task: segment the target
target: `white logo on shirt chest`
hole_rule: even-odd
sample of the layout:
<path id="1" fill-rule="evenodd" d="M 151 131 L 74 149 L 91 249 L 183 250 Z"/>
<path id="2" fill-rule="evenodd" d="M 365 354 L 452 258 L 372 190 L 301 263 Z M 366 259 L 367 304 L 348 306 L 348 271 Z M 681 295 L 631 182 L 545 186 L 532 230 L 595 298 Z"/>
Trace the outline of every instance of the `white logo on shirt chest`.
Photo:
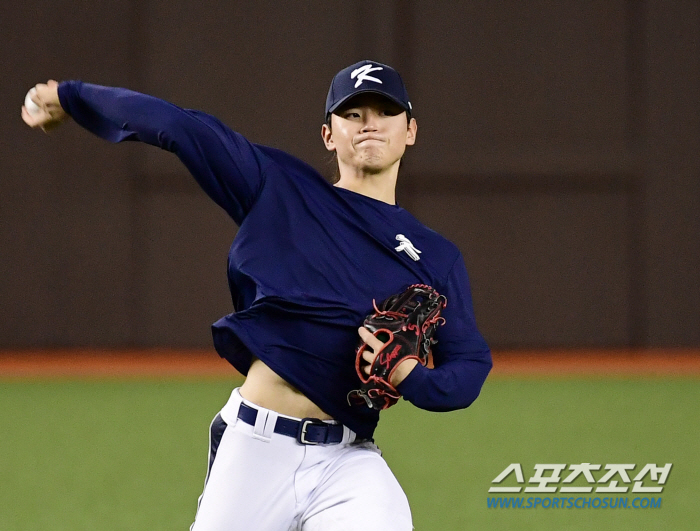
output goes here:
<path id="1" fill-rule="evenodd" d="M 422 252 L 416 248 L 409 239 L 402 234 L 397 234 L 395 238 L 401 243 L 394 249 L 399 252 L 404 251 L 411 258 L 415 261 L 420 260 L 419 254 Z"/>

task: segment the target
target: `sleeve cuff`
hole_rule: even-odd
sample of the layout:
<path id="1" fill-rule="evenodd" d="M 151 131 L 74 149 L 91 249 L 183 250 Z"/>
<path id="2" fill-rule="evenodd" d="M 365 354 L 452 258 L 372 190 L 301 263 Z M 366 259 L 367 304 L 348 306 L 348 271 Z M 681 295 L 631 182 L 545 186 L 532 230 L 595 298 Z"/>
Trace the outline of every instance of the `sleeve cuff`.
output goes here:
<path id="1" fill-rule="evenodd" d="M 397 387 L 397 389 L 405 399 L 411 402 L 419 392 L 428 376 L 428 372 L 430 369 L 420 364 L 419 363 Z"/>
<path id="2" fill-rule="evenodd" d="M 59 102 L 62 108 L 69 116 L 71 115 L 69 99 L 70 99 L 70 91 L 75 89 L 73 87 L 76 83 L 73 81 L 63 81 L 59 83 L 57 90 L 58 94 Z"/>

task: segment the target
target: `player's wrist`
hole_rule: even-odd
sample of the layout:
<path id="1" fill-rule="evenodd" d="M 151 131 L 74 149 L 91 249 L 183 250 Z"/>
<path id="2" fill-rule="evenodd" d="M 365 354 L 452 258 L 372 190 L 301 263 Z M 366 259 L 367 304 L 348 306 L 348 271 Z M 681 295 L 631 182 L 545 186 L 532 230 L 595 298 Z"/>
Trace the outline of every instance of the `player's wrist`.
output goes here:
<path id="1" fill-rule="evenodd" d="M 401 384 L 415 368 L 418 364 L 418 361 L 415 359 L 406 359 L 397 366 L 390 378 L 390 383 L 395 387 Z"/>
<path id="2" fill-rule="evenodd" d="M 408 401 L 413 402 L 413 399 L 416 393 L 419 393 L 422 388 L 423 390 L 428 376 L 427 372 L 431 369 L 421 364 L 417 364 L 400 384 L 396 386 L 397 391 Z"/>

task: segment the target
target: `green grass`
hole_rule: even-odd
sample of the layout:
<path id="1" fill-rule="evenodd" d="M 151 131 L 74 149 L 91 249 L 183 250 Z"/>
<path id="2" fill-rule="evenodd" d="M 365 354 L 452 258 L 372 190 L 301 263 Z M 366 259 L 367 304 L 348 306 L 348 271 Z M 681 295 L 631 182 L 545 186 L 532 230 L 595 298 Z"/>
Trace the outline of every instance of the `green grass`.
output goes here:
<path id="1" fill-rule="evenodd" d="M 469 410 L 439 414 L 419 410 L 404 402 L 384 413 L 376 439 L 411 501 L 416 531 L 457 530 L 689 530 L 699 528 L 700 460 L 698 453 L 700 387 L 698 380 L 557 380 L 495 379 L 488 381 L 480 398 Z M 0 381 L 0 529 L 4 531 L 45 530 L 187 530 L 194 514 L 205 472 L 208 424 L 235 384 L 227 381 L 136 380 L 132 381 L 5 381 Z M 674 467 L 662 494 L 662 508 L 641 510 L 607 509 L 487 509 L 486 502 L 491 482 L 509 463 L 521 463 L 526 481 L 533 475 L 535 463 L 634 463 L 638 465 L 673 463 Z M 512 476 L 505 483 L 515 485 Z"/>
<path id="2" fill-rule="evenodd" d="M 232 384 L 222 381 L 207 382 L 157 381 L 46 381 L 42 382 L 0 382 L 0 474 L 0 527 L 3 531 L 26 530 L 164 530 L 187 529 L 192 521 L 203 483 L 208 449 L 207 431 L 211 418 L 227 399 Z"/>
<path id="3" fill-rule="evenodd" d="M 389 462 L 413 503 L 415 528 L 419 531 L 476 529 L 513 530 L 694 530 L 699 528 L 700 460 L 698 456 L 700 386 L 693 380 L 514 380 L 495 379 L 487 382 L 480 398 L 468 410 L 438 414 L 421 411 L 404 404 L 385 415 L 377 434 Z M 487 492 L 492 480 L 510 463 L 521 463 L 526 483 L 533 475 L 535 463 L 636 463 L 638 472 L 645 463 L 674 464 L 663 493 L 646 496 L 662 496 L 661 509 L 632 510 L 616 509 L 487 509 Z M 503 485 L 516 486 L 512 475 Z M 525 496 L 544 496 L 540 494 L 521 494 Z"/>

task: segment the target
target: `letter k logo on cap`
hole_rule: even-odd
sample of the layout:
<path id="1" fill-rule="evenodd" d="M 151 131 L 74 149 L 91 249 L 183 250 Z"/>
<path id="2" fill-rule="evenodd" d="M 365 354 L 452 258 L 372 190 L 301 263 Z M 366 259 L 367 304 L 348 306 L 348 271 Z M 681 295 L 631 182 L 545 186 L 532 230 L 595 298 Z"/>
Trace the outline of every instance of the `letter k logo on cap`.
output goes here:
<path id="1" fill-rule="evenodd" d="M 383 67 L 373 67 L 369 63 L 363 66 L 354 70 L 351 74 L 351 79 L 358 78 L 354 86 L 357 88 L 365 81 L 372 81 L 377 83 L 382 84 L 381 80 L 368 74 L 372 72 L 383 70 Z"/>

